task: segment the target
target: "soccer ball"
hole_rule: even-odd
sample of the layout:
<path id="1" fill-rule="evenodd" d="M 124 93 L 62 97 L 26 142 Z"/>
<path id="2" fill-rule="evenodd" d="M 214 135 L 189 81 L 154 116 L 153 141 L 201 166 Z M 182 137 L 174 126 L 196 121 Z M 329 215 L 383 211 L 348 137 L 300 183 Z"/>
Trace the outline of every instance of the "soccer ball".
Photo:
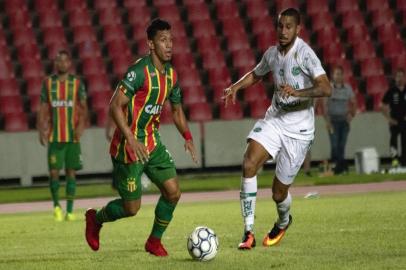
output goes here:
<path id="1" fill-rule="evenodd" d="M 216 256 L 218 249 L 219 244 L 218 239 L 215 233 L 211 228 L 200 226 L 196 228 L 190 235 L 187 241 L 187 248 L 191 257 L 196 260 L 203 261 L 207 261 L 211 260 Z"/>

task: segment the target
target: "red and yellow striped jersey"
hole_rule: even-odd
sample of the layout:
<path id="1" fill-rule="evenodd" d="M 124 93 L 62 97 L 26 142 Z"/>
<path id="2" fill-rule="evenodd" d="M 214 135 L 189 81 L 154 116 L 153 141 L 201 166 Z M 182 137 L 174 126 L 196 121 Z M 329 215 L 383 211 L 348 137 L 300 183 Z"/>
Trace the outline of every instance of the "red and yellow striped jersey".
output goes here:
<path id="1" fill-rule="evenodd" d="M 57 74 L 50 76 L 44 80 L 41 92 L 41 102 L 49 104 L 50 118 L 50 125 L 49 142 L 75 142 L 74 133 L 78 119 L 78 102 L 81 100 L 86 100 L 86 94 L 84 85 L 80 79 L 73 75 L 69 75 L 66 81 L 60 81 Z"/>
<path id="2" fill-rule="evenodd" d="M 127 123 L 135 137 L 139 141 L 144 143 L 150 153 L 152 152 L 160 139 L 159 132 L 160 116 L 163 105 L 166 99 L 175 104 L 181 103 L 181 95 L 176 73 L 172 66 L 169 63 L 165 64 L 165 74 L 161 74 L 153 64 L 150 55 L 140 58 L 134 65 L 132 65 L 128 70 L 124 77 L 117 86 L 117 89 L 123 92 L 130 100 L 126 109 Z M 110 148 L 110 154 L 117 160 L 127 163 L 135 162 L 136 158 L 133 152 L 127 144 L 126 140 L 118 128 L 115 131 Z"/>

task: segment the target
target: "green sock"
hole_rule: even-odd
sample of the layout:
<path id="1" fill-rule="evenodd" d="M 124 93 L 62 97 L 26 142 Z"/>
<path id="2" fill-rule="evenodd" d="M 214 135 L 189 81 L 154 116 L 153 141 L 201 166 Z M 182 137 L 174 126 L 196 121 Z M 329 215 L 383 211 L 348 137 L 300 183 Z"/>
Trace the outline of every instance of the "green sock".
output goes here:
<path id="1" fill-rule="evenodd" d="M 73 206 L 75 194 L 76 188 L 76 183 L 75 178 L 69 177 L 67 177 L 66 180 L 66 191 L 67 209 L 67 213 L 72 213 L 73 211 Z"/>
<path id="2" fill-rule="evenodd" d="M 172 219 L 174 210 L 175 210 L 176 204 L 174 204 L 168 201 L 162 196 L 161 196 L 159 200 L 155 209 L 155 215 L 154 224 L 152 230 L 151 235 L 157 238 L 161 239 L 164 232 Z"/>
<path id="3" fill-rule="evenodd" d="M 124 209 L 123 200 L 121 199 L 115 199 L 117 200 L 110 201 L 106 206 L 96 212 L 96 221 L 100 224 L 104 223 L 105 222 L 111 222 L 122 218 L 127 217 L 127 215 Z"/>
<path id="4" fill-rule="evenodd" d="M 49 188 L 50 186 L 51 195 L 53 202 L 54 207 L 59 206 L 59 188 L 60 184 L 58 179 L 50 179 Z"/>

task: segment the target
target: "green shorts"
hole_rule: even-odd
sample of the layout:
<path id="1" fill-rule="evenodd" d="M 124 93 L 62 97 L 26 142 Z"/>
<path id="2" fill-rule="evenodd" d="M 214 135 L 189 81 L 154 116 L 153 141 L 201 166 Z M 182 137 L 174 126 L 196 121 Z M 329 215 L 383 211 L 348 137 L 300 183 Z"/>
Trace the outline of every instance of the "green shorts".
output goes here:
<path id="1" fill-rule="evenodd" d="M 70 169 L 79 170 L 83 168 L 81 152 L 80 143 L 63 143 L 53 142 L 48 144 L 48 165 L 50 170 L 55 169 L 59 170 L 65 167 L 65 169 Z"/>
<path id="2" fill-rule="evenodd" d="M 155 149 L 153 150 L 147 163 L 143 164 L 140 162 L 136 162 L 128 164 L 123 163 L 113 158 L 112 157 L 113 167 L 113 180 L 117 187 L 119 193 L 122 199 L 127 201 L 140 199 L 142 194 L 141 179 L 142 174 L 145 173 L 156 186 L 161 187 L 165 181 L 177 177 L 175 165 L 170 153 L 162 143 L 158 143 Z"/>

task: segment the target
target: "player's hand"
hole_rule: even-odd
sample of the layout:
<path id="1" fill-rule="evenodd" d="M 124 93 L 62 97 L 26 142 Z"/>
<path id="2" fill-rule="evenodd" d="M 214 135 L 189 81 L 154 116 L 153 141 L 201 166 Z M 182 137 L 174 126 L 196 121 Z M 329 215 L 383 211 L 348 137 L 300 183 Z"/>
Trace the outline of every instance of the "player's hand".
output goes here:
<path id="1" fill-rule="evenodd" d="M 78 127 L 77 127 L 74 133 L 74 137 L 76 141 L 80 141 L 81 136 L 82 137 L 84 130 L 84 128 Z"/>
<path id="2" fill-rule="evenodd" d="M 295 90 L 292 86 L 285 84 L 286 85 L 281 85 L 280 88 L 281 94 L 283 98 L 289 98 L 287 97 L 292 96 L 294 97 L 298 96 L 298 91 Z"/>
<path id="3" fill-rule="evenodd" d="M 235 104 L 236 98 L 236 94 L 237 90 L 236 90 L 231 87 L 227 87 L 229 88 L 224 89 L 224 94 L 223 92 L 222 100 L 224 100 L 225 104 L 225 106 L 226 108 L 231 100 L 232 104 Z"/>
<path id="4" fill-rule="evenodd" d="M 196 151 L 192 140 L 186 140 L 184 145 L 185 149 L 186 152 L 190 153 L 191 157 L 195 164 L 198 164 L 197 156 L 196 155 Z"/>
<path id="5" fill-rule="evenodd" d="M 392 118 L 389 119 L 389 124 L 392 125 L 397 125 L 398 123 L 399 122 Z"/>
<path id="6" fill-rule="evenodd" d="M 48 142 L 48 132 L 46 131 L 40 131 L 39 134 L 39 138 L 41 145 L 46 146 Z"/>
<path id="7" fill-rule="evenodd" d="M 148 151 L 146 147 L 143 143 L 137 141 L 134 137 L 130 137 L 130 139 L 127 139 L 127 142 L 133 151 L 136 157 L 136 160 L 141 162 L 142 164 L 146 163 L 149 159 L 149 155 Z"/>

